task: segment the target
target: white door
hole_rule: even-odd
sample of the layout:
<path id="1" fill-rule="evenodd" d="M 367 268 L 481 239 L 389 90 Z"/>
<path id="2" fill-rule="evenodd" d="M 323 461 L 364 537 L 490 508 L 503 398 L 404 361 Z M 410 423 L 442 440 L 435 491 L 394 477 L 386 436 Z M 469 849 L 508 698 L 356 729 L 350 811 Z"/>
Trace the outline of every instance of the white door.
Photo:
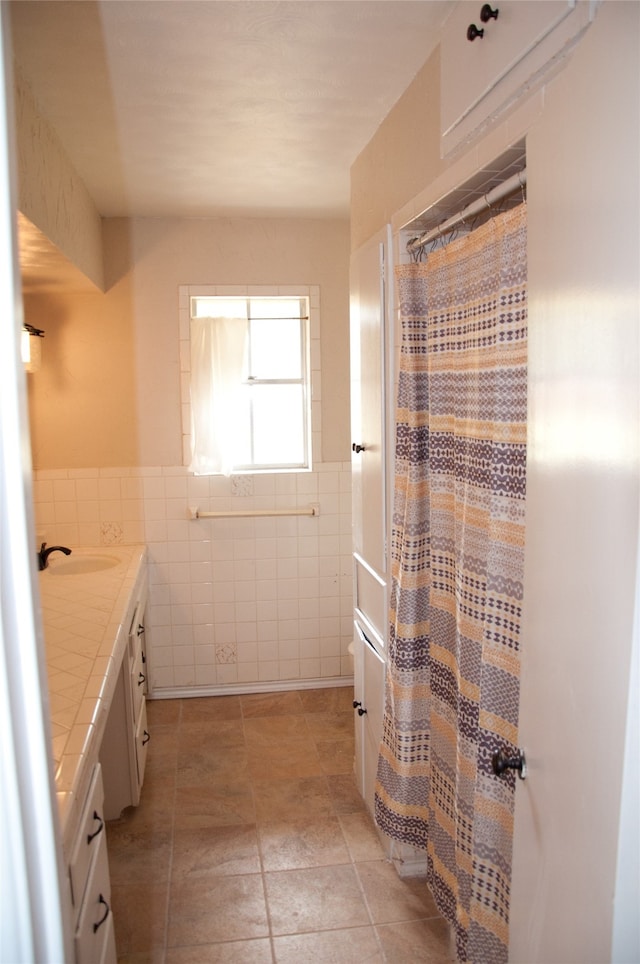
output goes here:
<path id="1" fill-rule="evenodd" d="M 386 228 L 352 256 L 350 277 L 351 297 L 351 366 L 353 531 L 354 551 L 381 577 L 386 571 L 386 551 L 385 416 L 386 412 L 385 329 L 386 268 L 388 233 Z"/>
<path id="2" fill-rule="evenodd" d="M 517 785 L 510 932 L 510 961 L 522 964 L 612 961 L 613 914 L 633 626 L 638 530 L 639 294 L 639 96 L 640 4 L 604 3 L 568 67 L 548 92 L 544 112 L 528 136 L 530 376 L 526 573 L 520 728 L 520 743 L 527 756 L 528 777 Z"/>
<path id="3" fill-rule="evenodd" d="M 4 962 L 57 961 L 70 960 L 67 906 L 62 889 L 62 869 L 48 727 L 48 702 L 40 690 L 46 683 L 41 630 L 33 598 L 37 591 L 35 567 L 35 542 L 31 512 L 31 480 L 25 386 L 20 357 L 21 297 L 15 226 L 15 193 L 11 94 L 12 63 L 8 41 L 8 6 L 0 3 L 0 770 L 0 960 Z"/>

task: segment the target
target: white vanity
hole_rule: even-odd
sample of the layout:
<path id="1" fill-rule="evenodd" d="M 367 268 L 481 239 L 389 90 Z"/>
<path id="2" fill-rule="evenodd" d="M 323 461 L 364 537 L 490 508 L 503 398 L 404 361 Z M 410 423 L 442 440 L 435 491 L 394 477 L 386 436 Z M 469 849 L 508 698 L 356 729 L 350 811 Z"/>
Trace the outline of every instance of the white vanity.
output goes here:
<path id="1" fill-rule="evenodd" d="M 120 546 L 95 549 L 74 549 L 70 556 L 51 554 L 47 568 L 40 573 L 40 592 L 45 640 L 54 762 L 64 858 L 68 873 L 69 896 L 72 915 L 76 964 L 115 964 L 116 958 L 105 828 L 105 821 L 118 816 L 125 807 L 139 804 L 148 740 L 145 701 L 146 689 L 145 610 L 147 595 L 146 549 L 141 546 Z"/>

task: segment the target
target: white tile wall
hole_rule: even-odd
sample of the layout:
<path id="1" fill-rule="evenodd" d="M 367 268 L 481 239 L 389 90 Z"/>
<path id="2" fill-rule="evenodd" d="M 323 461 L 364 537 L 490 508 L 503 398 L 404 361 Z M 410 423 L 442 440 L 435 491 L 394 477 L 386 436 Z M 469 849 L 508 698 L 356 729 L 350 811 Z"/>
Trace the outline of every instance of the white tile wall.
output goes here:
<path id="1" fill-rule="evenodd" d="M 313 472 L 235 477 L 192 477 L 183 466 L 40 471 L 33 474 L 37 540 L 74 547 L 146 543 L 149 555 L 150 596 L 148 613 L 151 687 L 155 694 L 193 687 L 215 692 L 294 680 L 323 680 L 352 674 L 347 649 L 352 637 L 351 517 L 351 466 L 347 463 L 317 463 Z M 298 507 L 319 503 L 319 517 L 292 517 L 189 520 L 188 506 L 197 506 L 203 510 Z"/>

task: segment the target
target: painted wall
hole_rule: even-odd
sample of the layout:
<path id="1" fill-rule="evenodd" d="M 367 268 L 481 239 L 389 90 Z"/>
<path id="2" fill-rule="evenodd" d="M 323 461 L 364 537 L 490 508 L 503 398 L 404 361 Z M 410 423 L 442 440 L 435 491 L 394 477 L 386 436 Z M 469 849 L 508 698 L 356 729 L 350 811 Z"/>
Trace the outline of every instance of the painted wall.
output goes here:
<path id="1" fill-rule="evenodd" d="M 415 197 L 448 166 L 440 157 L 439 127 L 440 123 L 440 50 L 438 46 L 383 122 L 372 139 L 354 162 L 351 173 L 351 222 L 352 250 L 356 250 L 376 232 L 389 222 L 408 200 Z"/>
<path id="2" fill-rule="evenodd" d="M 328 462 L 349 459 L 349 359 L 348 276 L 349 226 L 346 220 L 210 220 L 114 219 L 104 221 L 104 239 L 106 292 L 33 295 L 25 300 L 26 321 L 46 330 L 43 370 L 30 378 L 29 390 L 35 469 L 154 465 L 179 465 L 182 461 L 178 307 L 179 284 L 318 284 L 321 290 L 322 452 L 315 455 Z"/>
<path id="3" fill-rule="evenodd" d="M 42 369 L 28 378 L 35 474 L 34 491 L 38 539 L 57 544 L 80 546 L 143 542 L 149 547 L 150 573 L 149 633 L 151 685 L 156 696 L 200 686 L 199 692 L 218 692 L 232 686 L 251 688 L 307 679 L 322 680 L 351 675 L 347 652 L 352 625 L 348 335 L 348 223 L 344 221 L 220 220 L 116 220 L 103 224 L 107 292 L 32 295 L 25 298 L 26 320 L 46 330 Z M 248 487 L 234 479 L 189 477 L 182 463 L 182 444 L 178 286 L 191 283 L 243 285 L 306 284 L 320 287 L 320 377 L 314 389 L 314 465 L 311 473 L 251 476 Z M 187 506 L 218 509 L 295 507 L 319 503 L 320 517 L 187 522 Z"/>

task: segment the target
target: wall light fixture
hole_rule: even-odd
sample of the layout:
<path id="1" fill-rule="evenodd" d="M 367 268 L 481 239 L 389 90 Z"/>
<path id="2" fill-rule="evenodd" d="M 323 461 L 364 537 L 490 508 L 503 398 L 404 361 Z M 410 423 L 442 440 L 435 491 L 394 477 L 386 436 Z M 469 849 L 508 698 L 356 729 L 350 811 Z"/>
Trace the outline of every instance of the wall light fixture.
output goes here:
<path id="1" fill-rule="evenodd" d="M 39 370 L 41 363 L 41 352 L 42 340 L 44 336 L 44 331 L 28 324 L 24 324 L 22 328 L 21 347 L 22 362 L 24 363 L 25 371 L 31 373 Z"/>

